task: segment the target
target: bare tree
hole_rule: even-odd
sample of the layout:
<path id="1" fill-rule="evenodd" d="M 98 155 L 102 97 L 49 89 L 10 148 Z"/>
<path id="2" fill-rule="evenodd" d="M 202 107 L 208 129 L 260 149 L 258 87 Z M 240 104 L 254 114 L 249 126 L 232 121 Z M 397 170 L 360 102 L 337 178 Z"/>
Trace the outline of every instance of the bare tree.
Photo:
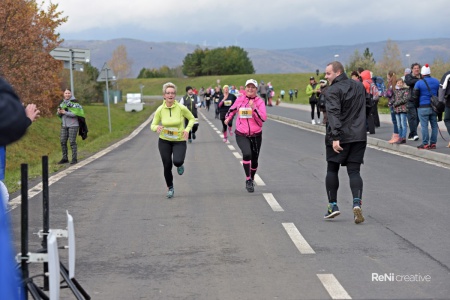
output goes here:
<path id="1" fill-rule="evenodd" d="M 119 80 L 126 78 L 130 75 L 131 71 L 132 60 L 128 59 L 126 47 L 125 45 L 119 45 L 114 51 L 111 59 L 108 63 L 109 67 L 111 68 L 115 75 L 118 81 Z"/>
<path id="2" fill-rule="evenodd" d="M 402 56 L 397 43 L 393 42 L 392 40 L 388 39 L 384 48 L 382 60 L 378 62 L 376 70 L 378 74 L 382 76 L 386 75 L 390 70 L 401 76 L 403 75 Z"/>

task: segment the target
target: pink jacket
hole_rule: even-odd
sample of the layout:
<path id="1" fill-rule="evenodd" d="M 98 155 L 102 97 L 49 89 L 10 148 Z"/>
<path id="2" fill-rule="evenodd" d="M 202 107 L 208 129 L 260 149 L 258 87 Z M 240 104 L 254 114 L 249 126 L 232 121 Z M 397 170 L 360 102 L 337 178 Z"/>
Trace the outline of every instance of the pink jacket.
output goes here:
<path id="1" fill-rule="evenodd" d="M 249 102 L 251 99 L 244 95 L 241 95 L 230 108 L 225 118 L 232 118 L 236 113 L 238 116 L 236 122 L 236 133 L 242 135 L 249 136 L 253 136 L 258 134 L 262 132 L 262 127 L 267 118 L 265 102 L 261 98 L 257 97 L 253 98 L 255 108 L 252 110 L 249 105 Z"/>

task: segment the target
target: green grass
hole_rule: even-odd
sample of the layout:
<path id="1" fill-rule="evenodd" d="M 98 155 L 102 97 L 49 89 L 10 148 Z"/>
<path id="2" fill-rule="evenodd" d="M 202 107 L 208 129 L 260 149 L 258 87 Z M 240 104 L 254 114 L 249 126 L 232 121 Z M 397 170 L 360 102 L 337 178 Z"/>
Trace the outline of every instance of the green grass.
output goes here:
<path id="1" fill-rule="evenodd" d="M 55 116 L 49 118 L 40 118 L 30 126 L 25 136 L 19 141 L 7 146 L 6 170 L 5 183 L 10 193 L 17 191 L 20 187 L 20 165 L 24 163 L 28 164 L 28 168 L 29 178 L 36 178 L 42 175 L 42 156 L 49 156 L 49 174 L 54 173 L 68 166 L 56 164 L 61 158 L 61 148 L 59 140 L 60 119 Z M 103 149 L 131 133 L 135 129 L 147 119 L 156 108 L 157 104 L 147 106 L 140 112 L 125 112 L 123 103 L 110 106 L 112 131 L 110 134 L 109 129 L 107 107 L 103 105 L 87 105 L 83 106 L 89 131 L 87 140 L 83 140 L 79 137 L 77 138 L 78 152 L 78 159 L 81 160 Z M 68 145 L 70 158 L 71 154 L 70 145 Z"/>

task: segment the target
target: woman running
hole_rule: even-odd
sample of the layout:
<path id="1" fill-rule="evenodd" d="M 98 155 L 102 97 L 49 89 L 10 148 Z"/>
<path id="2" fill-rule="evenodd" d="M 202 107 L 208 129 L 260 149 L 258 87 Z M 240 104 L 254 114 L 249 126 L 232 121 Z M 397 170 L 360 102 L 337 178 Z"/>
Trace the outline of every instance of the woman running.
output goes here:
<path id="1" fill-rule="evenodd" d="M 236 96 L 233 94 L 229 93 L 229 87 L 230 86 L 226 85 L 223 88 L 223 94 L 220 96 L 219 101 L 220 99 L 219 106 L 219 111 L 220 119 L 222 123 L 223 140 L 225 143 L 228 141 L 227 136 L 227 128 L 228 126 L 229 135 L 232 136 L 232 124 L 233 120 L 231 118 L 227 124 L 224 123 L 226 114 L 227 114 L 229 109 L 233 105 L 236 100 Z"/>
<path id="2" fill-rule="evenodd" d="M 235 102 L 229 110 L 224 122 L 226 125 L 231 120 L 236 113 L 238 114 L 235 131 L 237 144 L 241 150 L 243 158 L 243 166 L 246 177 L 246 188 L 249 193 L 254 192 L 254 185 L 253 180 L 258 167 L 258 161 L 262 140 L 262 127 L 267 117 L 266 114 L 266 109 L 264 100 L 257 96 L 257 81 L 253 79 L 246 80 L 245 89 L 245 94 L 240 96 Z"/>
<path id="3" fill-rule="evenodd" d="M 172 198 L 174 195 L 174 191 L 172 169 L 172 164 L 176 166 L 178 174 L 181 175 L 184 173 L 184 163 L 187 146 L 186 141 L 193 126 L 195 121 L 193 114 L 188 110 L 186 106 L 180 104 L 175 100 L 177 88 L 173 83 L 169 82 L 163 85 L 163 94 L 164 100 L 162 105 L 157 108 L 151 126 L 151 130 L 159 133 L 159 137 L 158 146 L 164 169 L 164 175 L 168 190 L 167 194 L 167 198 Z M 185 128 L 184 121 L 185 118 L 190 120 Z"/>

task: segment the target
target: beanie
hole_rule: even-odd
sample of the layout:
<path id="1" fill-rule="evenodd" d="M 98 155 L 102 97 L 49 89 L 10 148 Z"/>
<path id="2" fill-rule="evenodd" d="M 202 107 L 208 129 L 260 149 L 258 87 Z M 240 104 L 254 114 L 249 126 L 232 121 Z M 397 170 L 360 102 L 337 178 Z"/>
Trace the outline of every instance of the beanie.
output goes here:
<path id="1" fill-rule="evenodd" d="M 186 88 L 186 92 L 187 92 L 193 88 L 191 86 L 187 86 Z"/>
<path id="2" fill-rule="evenodd" d="M 421 74 L 424 75 L 430 75 L 431 71 L 428 64 L 426 64 L 422 67 L 421 72 Z"/>

